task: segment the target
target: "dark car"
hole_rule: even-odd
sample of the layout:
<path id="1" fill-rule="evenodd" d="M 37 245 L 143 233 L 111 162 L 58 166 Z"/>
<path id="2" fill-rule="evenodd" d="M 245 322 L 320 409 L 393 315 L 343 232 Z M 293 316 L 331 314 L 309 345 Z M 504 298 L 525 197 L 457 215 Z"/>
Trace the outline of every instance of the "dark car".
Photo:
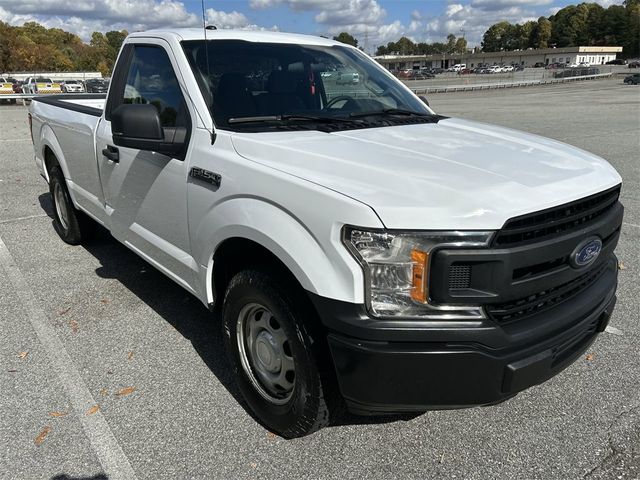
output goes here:
<path id="1" fill-rule="evenodd" d="M 626 65 L 627 63 L 627 61 L 622 59 L 616 59 L 606 62 L 606 65 Z"/>
<path id="2" fill-rule="evenodd" d="M 445 72 L 445 69 L 438 67 L 434 67 L 430 69 L 430 73 L 434 74 L 435 75 L 440 74 Z"/>
<path id="3" fill-rule="evenodd" d="M 13 80 L 12 83 L 12 87 L 15 94 L 21 94 L 23 93 L 22 86 L 24 82 L 20 80 Z"/>
<path id="4" fill-rule="evenodd" d="M 90 79 L 85 81 L 85 87 L 87 93 L 107 93 L 109 85 L 109 82 L 102 79 Z"/>
<path id="5" fill-rule="evenodd" d="M 515 64 L 513 65 L 514 69 L 513 72 L 518 71 L 524 71 L 524 66 L 519 64 Z"/>
<path id="6" fill-rule="evenodd" d="M 624 78 L 623 83 L 625 84 L 636 85 L 640 84 L 640 74 L 636 73 L 637 74 L 630 75 Z"/>
<path id="7" fill-rule="evenodd" d="M 543 68 L 545 67 L 545 63 L 543 62 L 536 62 L 533 66 L 533 68 Z"/>
<path id="8" fill-rule="evenodd" d="M 628 68 L 640 68 L 640 61 L 633 61 L 628 64 Z"/>
<path id="9" fill-rule="evenodd" d="M 469 68 L 465 68 L 458 70 L 457 74 L 460 75 L 464 75 L 473 73 L 473 69 Z"/>

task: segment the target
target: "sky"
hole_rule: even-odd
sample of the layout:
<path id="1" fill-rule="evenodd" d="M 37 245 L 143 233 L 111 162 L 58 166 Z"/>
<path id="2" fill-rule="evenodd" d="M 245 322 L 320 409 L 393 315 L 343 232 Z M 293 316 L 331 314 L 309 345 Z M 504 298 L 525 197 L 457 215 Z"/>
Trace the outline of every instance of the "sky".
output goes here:
<path id="1" fill-rule="evenodd" d="M 515 24 L 551 15 L 566 5 L 582 3 L 569 0 L 204 0 L 207 22 L 221 28 L 272 30 L 330 36 L 346 31 L 355 36 L 366 51 L 372 52 L 379 45 L 394 41 L 404 35 L 415 41 L 443 41 L 449 33 L 466 38 L 470 46 L 479 44 L 486 29 L 494 23 L 505 20 Z M 87 41 L 93 31 L 122 30 L 135 31 L 164 27 L 202 26 L 202 4 L 200 0 L 0 0 L 0 20 L 16 25 L 34 20 L 48 27 L 58 27 L 75 33 Z M 592 0 L 606 7 L 612 4 L 621 4 L 623 0 Z"/>

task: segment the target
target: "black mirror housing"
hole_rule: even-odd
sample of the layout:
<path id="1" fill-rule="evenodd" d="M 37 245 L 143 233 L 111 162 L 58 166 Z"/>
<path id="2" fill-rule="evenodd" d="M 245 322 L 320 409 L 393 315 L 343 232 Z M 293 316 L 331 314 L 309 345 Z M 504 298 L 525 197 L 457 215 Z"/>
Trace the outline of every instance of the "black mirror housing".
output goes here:
<path id="1" fill-rule="evenodd" d="M 424 95 L 420 95 L 419 97 L 421 101 L 429 107 L 430 107 L 430 104 L 426 96 Z"/>
<path id="2" fill-rule="evenodd" d="M 186 137 L 187 128 L 163 128 L 157 108 L 151 104 L 122 104 L 115 108 L 111 115 L 113 141 L 114 145 L 142 150 L 153 151 L 169 155 L 177 154 L 183 148 Z"/>

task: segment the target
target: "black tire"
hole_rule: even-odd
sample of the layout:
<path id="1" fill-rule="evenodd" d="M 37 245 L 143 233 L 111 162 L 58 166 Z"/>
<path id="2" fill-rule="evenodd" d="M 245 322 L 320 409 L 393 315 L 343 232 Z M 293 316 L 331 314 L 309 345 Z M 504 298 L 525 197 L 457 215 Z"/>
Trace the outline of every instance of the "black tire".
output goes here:
<path id="1" fill-rule="evenodd" d="M 326 359 L 324 334 L 312 326 L 316 314 L 302 300 L 297 289 L 288 287 L 283 278 L 260 271 L 244 270 L 233 277 L 226 291 L 223 308 L 223 321 L 225 346 L 240 390 L 247 403 L 259 421 L 267 428 L 285 438 L 293 438 L 307 435 L 331 423 L 329 403 L 337 412 L 340 401 L 335 382 L 326 369 L 333 365 Z M 287 395 L 283 394 L 277 404 L 264 396 L 267 391 L 249 357 L 247 342 L 241 347 L 238 338 L 239 320 L 246 309 L 255 305 L 263 306 L 268 311 L 286 336 L 289 347 L 281 350 L 292 357 L 295 367 L 292 391 Z M 241 354 L 241 348 L 246 352 Z M 255 358 L 254 362 L 261 361 Z"/>
<path id="2" fill-rule="evenodd" d="M 69 193 L 63 173 L 59 166 L 55 165 L 51 169 L 49 173 L 49 186 L 52 199 L 54 214 L 54 218 L 53 222 L 54 228 L 62 240 L 71 245 L 77 245 L 90 239 L 94 235 L 96 227 L 95 223 L 82 212 L 78 211 L 74 206 Z"/>

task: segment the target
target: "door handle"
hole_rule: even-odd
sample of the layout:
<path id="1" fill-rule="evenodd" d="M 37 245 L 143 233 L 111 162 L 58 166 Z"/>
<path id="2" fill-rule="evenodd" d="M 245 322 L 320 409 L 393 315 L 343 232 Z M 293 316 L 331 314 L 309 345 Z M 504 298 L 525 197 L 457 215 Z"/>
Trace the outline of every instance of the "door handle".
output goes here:
<path id="1" fill-rule="evenodd" d="M 119 152 L 118 148 L 115 147 L 108 144 L 106 148 L 102 150 L 102 155 L 108 159 L 109 160 L 115 163 L 119 163 Z"/>

